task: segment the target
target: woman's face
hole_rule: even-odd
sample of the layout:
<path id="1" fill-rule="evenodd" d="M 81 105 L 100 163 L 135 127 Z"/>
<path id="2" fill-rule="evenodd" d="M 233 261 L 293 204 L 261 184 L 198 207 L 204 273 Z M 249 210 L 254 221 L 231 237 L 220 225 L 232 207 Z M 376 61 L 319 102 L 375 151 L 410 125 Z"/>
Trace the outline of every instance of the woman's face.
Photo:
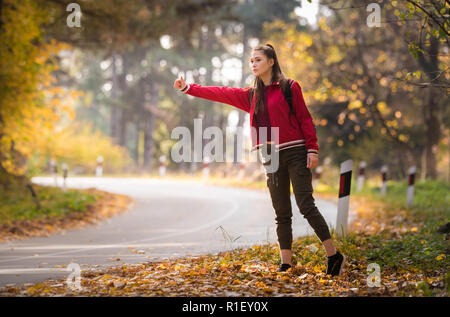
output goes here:
<path id="1" fill-rule="evenodd" d="M 251 55 L 250 62 L 250 67 L 252 71 L 255 76 L 261 76 L 271 71 L 274 61 L 273 59 L 268 59 L 266 55 L 264 55 L 263 51 L 259 50 L 253 50 Z"/>

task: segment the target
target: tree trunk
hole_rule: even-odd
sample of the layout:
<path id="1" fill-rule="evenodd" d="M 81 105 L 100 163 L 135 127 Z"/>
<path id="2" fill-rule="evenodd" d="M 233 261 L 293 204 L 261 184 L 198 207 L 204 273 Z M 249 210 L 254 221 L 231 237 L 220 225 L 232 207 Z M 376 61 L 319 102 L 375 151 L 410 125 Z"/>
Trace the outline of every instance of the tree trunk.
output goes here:
<path id="1" fill-rule="evenodd" d="M 432 85 L 438 82 L 437 74 L 439 73 L 439 63 L 438 59 L 439 45 L 439 39 L 432 36 L 430 38 L 430 44 L 427 49 L 428 60 L 423 53 L 418 52 L 418 58 L 419 64 L 430 80 L 431 84 L 430 88 L 428 88 L 428 99 L 424 104 L 423 112 L 424 116 L 424 121 L 426 128 L 425 146 L 426 156 L 426 177 L 428 178 L 437 179 L 436 160 L 436 155 L 438 143 L 441 136 L 440 126 L 441 122 L 439 116 L 439 93 L 438 88 L 433 87 Z"/>
<path id="2" fill-rule="evenodd" d="M 153 147 L 154 143 L 153 137 L 153 133 L 155 126 L 155 119 L 153 115 L 150 110 L 145 110 L 144 133 L 144 155 L 143 166 L 144 170 L 150 172 L 152 168 Z M 150 102 L 149 100 L 151 106 L 156 106 L 158 102 L 158 89 L 156 81 L 152 80 L 150 82 Z"/>
<path id="3" fill-rule="evenodd" d="M 118 129 L 118 144 L 121 146 L 126 147 L 127 142 L 126 137 L 127 139 L 127 124 L 129 120 L 129 115 L 128 117 L 129 110 L 128 105 L 122 105 L 119 109 L 119 116 L 118 120 L 119 124 Z M 119 77 L 118 82 L 118 87 L 120 92 L 122 96 L 124 96 L 127 88 L 126 80 L 127 70 L 128 57 L 126 51 L 121 55 L 122 61 L 122 71 Z M 123 102 L 125 98 L 120 98 L 120 101 Z"/>
<path id="4" fill-rule="evenodd" d="M 138 122 L 136 122 L 134 126 L 133 139 L 134 137 L 135 146 L 133 149 L 132 154 L 135 164 L 138 167 L 140 163 L 139 160 L 139 141 L 141 128 L 140 127 L 140 123 Z"/>
<path id="5" fill-rule="evenodd" d="M 436 154 L 439 141 L 441 135 L 440 126 L 440 121 L 438 115 L 439 112 L 438 95 L 435 88 L 430 87 L 428 93 L 429 93 L 428 104 L 424 108 L 424 119 L 426 127 L 426 142 L 425 146 L 426 150 L 426 178 L 437 179 L 437 171 L 436 167 L 437 163 L 436 158 Z"/>
<path id="6" fill-rule="evenodd" d="M 246 85 L 247 66 L 248 60 L 247 56 L 248 52 L 248 39 L 249 35 L 248 30 L 244 22 L 243 29 L 243 39 L 242 37 L 243 45 L 243 55 L 241 60 L 242 64 L 242 72 L 241 70 L 242 75 L 240 84 L 241 88 L 245 87 Z M 241 143 L 238 144 L 237 136 L 235 140 L 234 153 L 234 162 L 237 166 L 239 164 L 238 159 L 238 151 L 243 148 L 242 142 L 244 142 L 244 138 L 241 139 Z M 243 111 L 239 110 L 239 118 L 237 126 L 238 129 L 243 127 L 245 119 L 246 113 Z"/>
<path id="7" fill-rule="evenodd" d="M 152 133 L 154 129 L 154 117 L 152 113 L 148 112 L 145 114 L 144 131 L 144 142 L 143 165 L 143 169 L 146 171 L 150 172 L 152 167 L 153 145 L 153 138 Z"/>
<path id="8" fill-rule="evenodd" d="M 0 148 L 0 188 L 2 188 L 2 190 L 7 190 L 17 181 L 18 177 L 12 175 L 4 168 L 2 164 L 4 159 L 4 157 L 1 151 L 1 146 Z M 0 143 L 4 135 L 3 134 L 2 128 L 4 125 L 4 121 L 2 116 L 0 113 Z"/>
<path id="9" fill-rule="evenodd" d="M 119 129 L 119 143 L 117 143 L 121 146 L 126 147 L 127 142 L 126 137 L 127 139 L 127 126 L 128 118 L 126 109 L 122 109 L 120 112 Z"/>
<path id="10" fill-rule="evenodd" d="M 2 16 L 3 0 L 0 0 L 0 30 L 1 30 L 3 25 Z"/>
<path id="11" fill-rule="evenodd" d="M 117 102 L 117 92 L 119 88 L 118 77 L 116 62 L 117 56 L 115 52 L 113 52 L 112 57 L 112 78 L 113 86 L 111 92 L 111 97 L 112 101 L 111 105 L 111 112 L 110 131 L 110 135 L 114 142 L 118 144 L 118 127 L 119 113 L 116 102 Z"/>
<path id="12" fill-rule="evenodd" d="M 180 113 L 179 126 L 184 126 L 184 127 L 188 126 L 186 121 L 186 112 L 188 108 L 188 103 L 187 98 L 183 98 L 181 102 L 180 109 Z M 183 160 L 182 161 L 178 163 L 178 170 L 184 172 L 188 172 L 189 168 L 189 164 Z"/>
<path id="13" fill-rule="evenodd" d="M 426 151 L 424 147 L 421 152 L 421 171 L 420 178 L 421 180 L 425 180 L 426 178 L 427 167 L 426 166 Z"/>

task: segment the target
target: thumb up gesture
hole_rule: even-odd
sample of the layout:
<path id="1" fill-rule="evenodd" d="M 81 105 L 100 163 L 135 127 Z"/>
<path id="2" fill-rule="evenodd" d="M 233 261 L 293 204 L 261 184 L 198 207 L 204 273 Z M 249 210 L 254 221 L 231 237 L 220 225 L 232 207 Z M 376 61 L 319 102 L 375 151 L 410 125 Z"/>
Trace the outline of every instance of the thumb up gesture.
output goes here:
<path id="1" fill-rule="evenodd" d="M 184 88 L 185 88 L 186 84 L 182 76 L 181 75 L 180 79 L 176 79 L 174 82 L 174 88 L 181 90 Z"/>

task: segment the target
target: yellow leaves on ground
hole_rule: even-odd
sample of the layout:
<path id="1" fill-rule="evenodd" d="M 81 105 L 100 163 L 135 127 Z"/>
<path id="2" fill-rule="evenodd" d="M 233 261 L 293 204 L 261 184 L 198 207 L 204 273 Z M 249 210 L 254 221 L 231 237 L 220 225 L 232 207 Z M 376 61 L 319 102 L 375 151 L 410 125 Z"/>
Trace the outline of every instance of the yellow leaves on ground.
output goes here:
<path id="1" fill-rule="evenodd" d="M 27 295 L 32 295 L 37 293 L 42 294 L 49 294 L 50 292 L 49 286 L 48 285 L 38 284 L 37 285 L 27 288 L 25 292 L 26 292 Z"/>
<path id="2" fill-rule="evenodd" d="M 358 262 L 350 260 L 348 271 L 343 276 L 333 278 L 324 274 L 322 266 L 315 266 L 310 269 L 306 266 L 296 265 L 290 272 L 276 273 L 277 265 L 256 261 L 255 265 L 237 265 L 232 260 L 225 266 L 219 263 L 231 255 L 227 252 L 216 256 L 205 256 L 177 259 L 170 261 L 151 262 L 135 265 L 125 265 L 109 268 L 104 271 L 82 271 L 82 289 L 78 291 L 68 288 L 64 279 L 53 282 L 46 282 L 35 285 L 23 287 L 6 287 L 0 290 L 1 296 L 14 296 L 18 295 L 35 296 L 73 295 L 88 296 L 275 296 L 279 294 L 286 296 L 339 296 L 370 295 L 374 294 L 391 296 L 396 294 L 391 289 L 399 290 L 404 286 L 420 282 L 415 279 L 406 283 L 401 274 L 388 271 L 389 278 L 383 276 L 382 287 L 378 288 L 367 287 L 365 265 L 360 266 Z"/>
<path id="3" fill-rule="evenodd" d="M 287 272 L 277 272 L 278 265 L 258 260 L 251 260 L 251 264 L 244 264 L 242 259 L 247 258 L 249 253 L 264 249 L 258 246 L 247 250 L 237 250 L 216 255 L 193 257 L 112 267 L 102 271 L 82 271 L 81 291 L 68 288 L 64 279 L 30 286 L 14 287 L 10 286 L 0 289 L 0 296 L 53 296 L 57 295 L 102 296 L 277 296 L 366 296 L 370 295 L 395 296 L 405 291 L 413 289 L 423 281 L 423 276 L 412 272 L 383 270 L 381 287 L 368 287 L 367 263 L 350 259 L 343 276 L 335 277 L 324 275 L 324 265 L 296 265 Z M 438 283 L 439 279 L 430 276 L 425 282 Z"/>
<path id="4" fill-rule="evenodd" d="M 316 273 L 322 273 L 324 270 L 325 269 L 321 266 L 314 266 L 313 268 L 313 272 Z"/>

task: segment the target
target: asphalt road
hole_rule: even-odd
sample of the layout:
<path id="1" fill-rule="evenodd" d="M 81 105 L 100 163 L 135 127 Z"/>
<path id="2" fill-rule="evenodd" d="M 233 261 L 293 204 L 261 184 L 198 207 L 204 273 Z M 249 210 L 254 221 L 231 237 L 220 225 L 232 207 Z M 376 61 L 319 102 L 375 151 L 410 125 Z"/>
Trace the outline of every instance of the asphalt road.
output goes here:
<path id="1" fill-rule="evenodd" d="M 192 181 L 154 178 L 77 178 L 73 177 L 68 180 L 68 186 L 74 188 L 89 188 L 93 187 L 103 190 L 132 196 L 136 201 L 128 211 L 95 225 L 90 225 L 82 229 L 67 231 L 47 237 L 38 237 L 20 241 L 0 243 L 0 286 L 11 284 L 33 283 L 48 279 L 67 277 L 71 273 L 66 267 L 72 262 L 80 265 L 81 270 L 94 267 L 116 266 L 126 263 L 140 263 L 154 260 L 169 259 L 190 255 L 212 254 L 233 248 L 276 242 L 275 217 L 268 190 L 256 190 L 209 185 Z M 294 238 L 304 235 L 312 235 L 313 231 L 298 210 L 294 196 L 291 196 L 293 209 L 293 230 Z M 316 204 L 328 223 L 335 227 L 337 206 L 332 202 L 316 199 Z M 55 185 L 53 178 L 43 177 L 35 177 L 32 182 L 39 184 Z M 233 242 L 224 236 L 225 231 L 232 239 L 238 238 Z"/>

